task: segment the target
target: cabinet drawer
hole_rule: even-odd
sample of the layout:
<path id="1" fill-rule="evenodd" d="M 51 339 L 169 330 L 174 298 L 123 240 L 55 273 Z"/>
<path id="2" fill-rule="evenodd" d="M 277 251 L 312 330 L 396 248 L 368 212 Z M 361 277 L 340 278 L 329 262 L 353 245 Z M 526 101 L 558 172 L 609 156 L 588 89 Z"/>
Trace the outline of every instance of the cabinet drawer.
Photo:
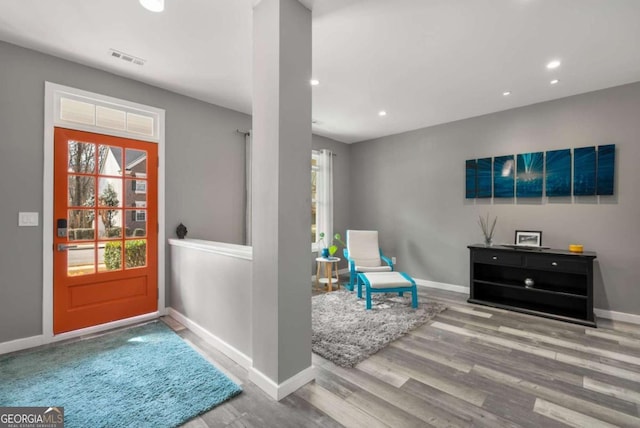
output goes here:
<path id="1" fill-rule="evenodd" d="M 494 264 L 501 265 L 518 266 L 522 266 L 523 262 L 521 254 L 512 253 L 500 251 L 492 251 L 478 251 L 474 252 L 474 261 L 480 263 Z"/>
<path id="2" fill-rule="evenodd" d="M 587 266 L 585 262 L 580 260 L 571 260 L 565 257 L 555 257 L 532 255 L 527 255 L 526 262 L 527 267 L 546 270 L 573 273 L 578 273 L 582 274 L 587 273 Z"/>

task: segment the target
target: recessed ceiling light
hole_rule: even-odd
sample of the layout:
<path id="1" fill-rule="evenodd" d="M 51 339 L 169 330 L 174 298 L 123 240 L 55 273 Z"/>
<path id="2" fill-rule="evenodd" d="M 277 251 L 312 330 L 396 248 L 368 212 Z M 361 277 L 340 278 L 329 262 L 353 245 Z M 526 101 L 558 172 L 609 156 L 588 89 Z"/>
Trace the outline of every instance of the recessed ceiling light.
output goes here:
<path id="1" fill-rule="evenodd" d="M 506 96 L 512 95 L 511 94 L 511 92 L 510 91 L 506 91 L 501 95 Z"/>
<path id="2" fill-rule="evenodd" d="M 554 79 L 550 81 L 551 86 L 552 85 L 554 85 L 560 82 L 559 81 L 558 79 Z"/>
<path id="3" fill-rule="evenodd" d="M 562 63 L 558 60 L 552 60 L 554 61 L 550 61 L 546 66 L 547 69 L 553 69 L 558 68 L 561 64 Z"/>
<path id="4" fill-rule="evenodd" d="M 381 111 L 379 111 L 378 115 L 381 116 L 386 116 L 387 114 L 387 112 L 383 110 Z"/>
<path id="5" fill-rule="evenodd" d="M 319 80 L 315 79 L 311 79 L 310 82 L 310 83 L 312 86 L 316 86 L 320 84 Z"/>
<path id="6" fill-rule="evenodd" d="M 155 12 L 162 12 L 164 9 L 164 0 L 139 0 L 140 4 L 145 8 L 150 11 Z"/>

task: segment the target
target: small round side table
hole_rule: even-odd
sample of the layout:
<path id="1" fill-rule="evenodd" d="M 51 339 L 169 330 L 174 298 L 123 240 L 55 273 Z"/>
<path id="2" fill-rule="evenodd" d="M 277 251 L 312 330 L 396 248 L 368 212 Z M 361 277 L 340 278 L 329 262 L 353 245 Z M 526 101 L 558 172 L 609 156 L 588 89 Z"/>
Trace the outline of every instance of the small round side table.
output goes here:
<path id="1" fill-rule="evenodd" d="M 327 284 L 328 286 L 328 291 L 332 291 L 332 287 L 333 283 L 337 284 L 339 289 L 338 263 L 341 259 L 338 257 L 319 257 L 315 259 L 317 263 L 316 286 L 318 287 L 320 283 Z M 321 264 L 324 264 L 324 278 L 320 278 Z M 335 273 L 335 278 L 333 277 L 333 273 Z"/>

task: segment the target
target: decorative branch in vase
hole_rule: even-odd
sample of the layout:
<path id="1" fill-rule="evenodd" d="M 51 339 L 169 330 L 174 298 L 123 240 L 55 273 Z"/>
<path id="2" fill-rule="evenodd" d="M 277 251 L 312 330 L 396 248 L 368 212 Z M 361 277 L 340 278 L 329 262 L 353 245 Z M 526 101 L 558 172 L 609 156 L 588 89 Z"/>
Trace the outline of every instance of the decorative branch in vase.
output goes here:
<path id="1" fill-rule="evenodd" d="M 489 214 L 487 212 L 486 219 L 479 215 L 479 224 L 482 230 L 484 236 L 485 242 L 485 246 L 491 246 L 493 241 L 492 241 L 495 228 L 497 220 L 497 215 L 491 223 Z"/>

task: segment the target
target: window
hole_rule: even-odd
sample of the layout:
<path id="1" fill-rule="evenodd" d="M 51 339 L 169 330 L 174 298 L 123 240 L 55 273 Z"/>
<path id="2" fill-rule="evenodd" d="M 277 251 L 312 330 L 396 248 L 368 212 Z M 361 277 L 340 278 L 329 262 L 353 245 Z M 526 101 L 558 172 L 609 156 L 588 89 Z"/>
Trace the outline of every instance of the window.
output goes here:
<path id="1" fill-rule="evenodd" d="M 319 153 L 314 151 L 312 154 L 311 175 L 311 233 L 312 251 L 317 251 L 317 242 L 319 238 L 317 228 L 317 186 L 318 164 Z"/>
<path id="2" fill-rule="evenodd" d="M 324 233 L 324 246 L 328 246 L 332 244 L 333 229 L 333 154 L 330 150 L 312 151 L 311 184 L 311 229 L 312 251 L 318 251 L 318 241 L 321 233 Z"/>
<path id="3" fill-rule="evenodd" d="M 135 187 L 134 190 L 136 194 L 146 194 L 146 187 L 147 183 L 146 180 L 135 180 L 134 183 L 135 183 Z"/>
<path id="4" fill-rule="evenodd" d="M 146 220 L 146 210 L 136 210 L 134 216 L 134 220 L 137 222 L 145 222 Z M 146 201 L 136 201 L 135 204 L 136 204 L 136 208 L 146 208 Z"/>

